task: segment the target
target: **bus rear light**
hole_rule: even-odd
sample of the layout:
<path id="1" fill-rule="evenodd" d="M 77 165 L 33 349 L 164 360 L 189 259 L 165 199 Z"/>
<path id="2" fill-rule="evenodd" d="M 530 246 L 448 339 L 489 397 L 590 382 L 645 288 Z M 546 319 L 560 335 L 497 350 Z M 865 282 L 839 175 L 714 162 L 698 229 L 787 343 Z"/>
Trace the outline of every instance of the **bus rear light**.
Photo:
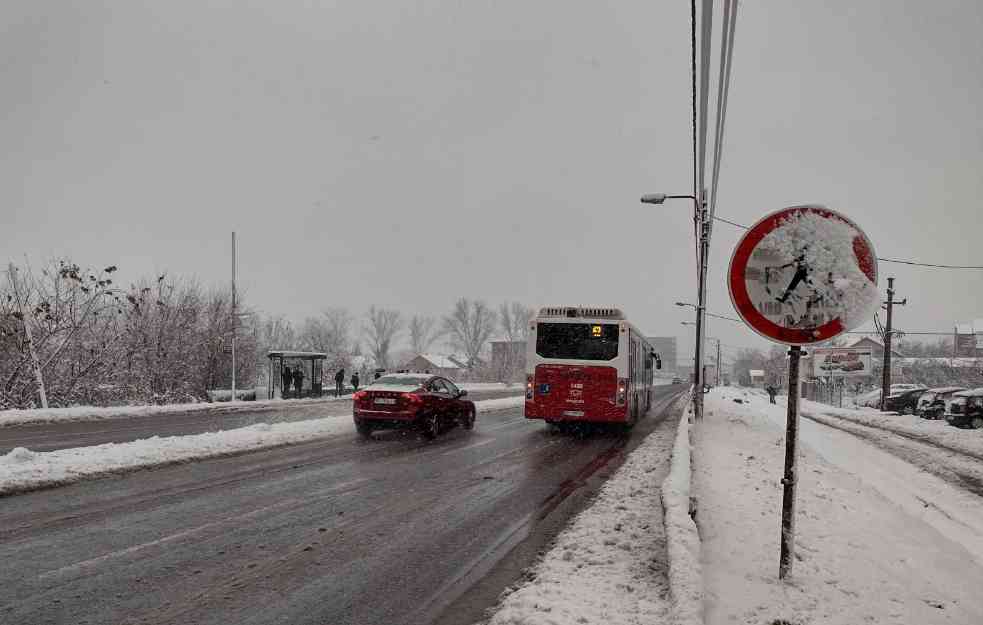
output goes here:
<path id="1" fill-rule="evenodd" d="M 627 396 L 628 378 L 619 378 L 615 400 L 616 405 L 624 405 L 626 401 Z"/>
<path id="2" fill-rule="evenodd" d="M 534 375 L 526 375 L 526 400 L 533 400 L 534 390 Z"/>

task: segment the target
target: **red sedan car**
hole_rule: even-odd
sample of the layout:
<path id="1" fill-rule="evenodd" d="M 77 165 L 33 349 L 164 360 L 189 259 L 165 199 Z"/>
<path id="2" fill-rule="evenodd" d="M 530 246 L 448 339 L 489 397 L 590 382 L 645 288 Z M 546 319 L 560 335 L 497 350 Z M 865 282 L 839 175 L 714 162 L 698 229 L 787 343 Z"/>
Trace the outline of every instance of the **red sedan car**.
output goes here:
<path id="1" fill-rule="evenodd" d="M 463 398 L 468 394 L 443 377 L 425 374 L 391 374 L 378 379 L 353 395 L 353 417 L 356 429 L 361 436 L 368 438 L 375 429 L 415 427 L 428 439 L 434 439 L 443 429 L 459 424 L 468 430 L 473 429 L 476 413 L 474 403 Z"/>

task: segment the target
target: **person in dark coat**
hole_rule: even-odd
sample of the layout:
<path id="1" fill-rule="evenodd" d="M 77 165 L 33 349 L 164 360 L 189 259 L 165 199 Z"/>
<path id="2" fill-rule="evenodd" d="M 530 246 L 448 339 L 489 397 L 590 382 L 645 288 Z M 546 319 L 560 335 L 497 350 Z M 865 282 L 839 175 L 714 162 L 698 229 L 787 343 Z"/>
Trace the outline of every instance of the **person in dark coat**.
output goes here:
<path id="1" fill-rule="evenodd" d="M 351 384 L 353 388 L 353 392 L 357 392 L 359 384 L 359 377 L 358 372 L 354 372 L 350 380 Z"/>
<path id="2" fill-rule="evenodd" d="M 339 369 L 335 376 L 336 388 L 336 397 L 340 397 L 343 391 L 344 373 L 344 368 Z"/>
<path id="3" fill-rule="evenodd" d="M 777 388 L 773 385 L 769 385 L 766 389 L 769 395 L 771 405 L 776 403 L 775 399 L 777 394 Z"/>
<path id="4" fill-rule="evenodd" d="M 293 373 L 293 379 L 297 397 L 301 397 L 304 376 L 301 367 L 297 366 Z"/>
<path id="5" fill-rule="evenodd" d="M 282 377 L 281 396 L 286 397 L 289 392 L 290 387 L 292 379 L 292 372 L 289 366 L 283 368 L 281 376 Z"/>

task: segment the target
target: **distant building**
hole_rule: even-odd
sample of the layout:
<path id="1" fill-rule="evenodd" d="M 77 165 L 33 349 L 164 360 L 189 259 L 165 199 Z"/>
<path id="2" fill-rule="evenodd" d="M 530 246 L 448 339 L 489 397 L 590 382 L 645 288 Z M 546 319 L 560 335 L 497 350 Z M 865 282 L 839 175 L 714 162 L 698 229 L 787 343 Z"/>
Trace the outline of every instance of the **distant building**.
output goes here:
<path id="1" fill-rule="evenodd" d="M 953 338 L 955 347 L 954 349 L 956 357 L 967 357 L 976 358 L 983 357 L 983 319 L 977 319 L 970 322 L 956 324 Z"/>
<path id="2" fill-rule="evenodd" d="M 526 341 L 506 341 L 491 341 L 491 363 L 494 374 L 501 381 L 514 381 L 522 379 L 525 374 L 526 346 Z"/>
<path id="3" fill-rule="evenodd" d="M 750 382 L 753 387 L 763 388 L 765 384 L 766 378 L 764 370 L 756 369 L 750 369 L 749 372 Z"/>
<path id="4" fill-rule="evenodd" d="M 660 357 L 662 362 L 662 370 L 656 372 L 657 376 L 666 377 L 673 377 L 678 375 L 677 345 L 677 341 L 676 337 L 646 337 Z"/>
<path id="5" fill-rule="evenodd" d="M 399 370 L 414 373 L 428 373 L 449 378 L 453 380 L 460 378 L 467 368 L 462 360 L 455 356 L 435 354 L 419 354 L 400 367 Z"/>
<path id="6" fill-rule="evenodd" d="M 871 358 L 875 361 L 879 361 L 883 360 L 884 354 L 884 347 L 882 343 L 868 337 L 863 337 L 844 346 L 853 349 L 859 349 L 866 350 L 871 352 Z M 892 358 L 900 358 L 904 356 L 892 347 L 891 354 Z"/>

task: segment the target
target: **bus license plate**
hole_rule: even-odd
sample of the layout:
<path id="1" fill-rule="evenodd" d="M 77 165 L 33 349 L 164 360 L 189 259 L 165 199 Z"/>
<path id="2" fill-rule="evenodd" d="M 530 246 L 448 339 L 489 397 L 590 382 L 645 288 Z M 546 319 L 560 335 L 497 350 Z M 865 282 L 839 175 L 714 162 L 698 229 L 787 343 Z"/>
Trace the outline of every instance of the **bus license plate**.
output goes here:
<path id="1" fill-rule="evenodd" d="M 581 411 L 564 411 L 563 414 L 564 416 L 575 417 L 583 417 L 585 412 Z"/>
<path id="2" fill-rule="evenodd" d="M 376 398 L 374 401 L 375 404 L 383 404 L 392 405 L 396 403 L 396 400 L 393 398 Z"/>

